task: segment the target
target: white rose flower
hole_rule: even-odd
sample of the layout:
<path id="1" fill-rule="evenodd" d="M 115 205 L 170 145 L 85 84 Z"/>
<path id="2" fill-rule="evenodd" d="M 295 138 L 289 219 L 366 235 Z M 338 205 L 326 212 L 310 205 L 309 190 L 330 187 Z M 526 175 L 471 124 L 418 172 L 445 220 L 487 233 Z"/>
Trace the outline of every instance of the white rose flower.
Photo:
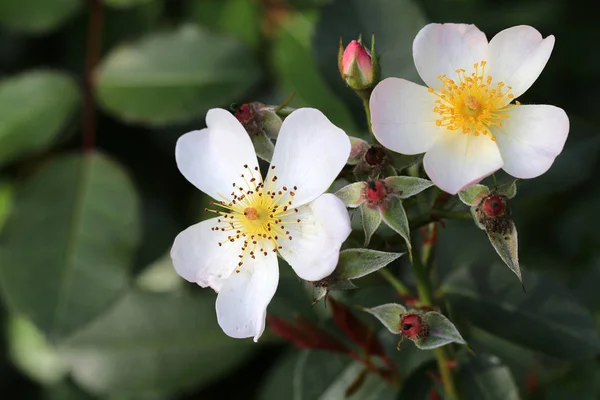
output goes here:
<path id="1" fill-rule="evenodd" d="M 351 231 L 349 217 L 343 202 L 332 194 L 324 194 L 346 163 L 351 149 L 349 137 L 333 124 L 318 110 L 306 108 L 294 111 L 283 122 L 266 179 L 262 178 L 252 143 L 241 123 L 225 109 L 209 110 L 206 117 L 207 128 L 185 134 L 179 138 L 176 147 L 176 159 L 179 170 L 191 183 L 214 199 L 212 210 L 218 216 L 187 228 L 176 237 L 171 251 L 174 267 L 180 276 L 203 287 L 210 287 L 217 292 L 216 311 L 219 324 L 226 334 L 235 338 L 253 337 L 256 342 L 264 331 L 267 306 L 275 293 L 279 278 L 277 253 L 286 260 L 300 278 L 310 281 L 317 281 L 331 274 L 336 266 L 341 245 Z"/>
<path id="2" fill-rule="evenodd" d="M 457 24 L 429 24 L 418 33 L 413 44 L 413 55 L 416 67 L 422 79 L 429 88 L 398 78 L 387 78 L 376 86 L 370 99 L 373 132 L 379 142 L 393 151 L 405 154 L 425 153 L 424 167 L 430 179 L 441 189 L 453 194 L 479 181 L 501 168 L 516 178 L 534 178 L 546 172 L 563 148 L 569 129 L 569 119 L 562 109 L 549 105 L 524 105 L 512 102 L 526 91 L 538 77 L 549 59 L 554 43 L 553 35 L 543 39 L 540 33 L 530 26 L 516 26 L 500 32 L 488 43 L 485 34 L 473 25 Z"/>

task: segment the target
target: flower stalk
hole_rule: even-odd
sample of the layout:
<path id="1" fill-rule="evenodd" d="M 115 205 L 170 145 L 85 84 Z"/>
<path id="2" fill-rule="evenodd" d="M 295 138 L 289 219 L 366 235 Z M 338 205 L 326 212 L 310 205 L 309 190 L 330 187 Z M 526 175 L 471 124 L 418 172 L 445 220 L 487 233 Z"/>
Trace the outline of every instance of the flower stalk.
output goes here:
<path id="1" fill-rule="evenodd" d="M 430 262 L 432 257 L 435 245 L 435 241 L 427 240 L 422 243 L 420 256 L 413 257 L 413 265 L 419 298 L 422 307 L 434 307 L 433 296 L 427 266 Z M 451 366 L 452 364 L 446 347 L 440 347 L 433 350 L 437 363 L 443 386 L 447 395 L 450 400 L 458 400 L 459 398 Z M 429 224 L 426 229 L 431 233 L 436 228 L 435 224 Z"/>

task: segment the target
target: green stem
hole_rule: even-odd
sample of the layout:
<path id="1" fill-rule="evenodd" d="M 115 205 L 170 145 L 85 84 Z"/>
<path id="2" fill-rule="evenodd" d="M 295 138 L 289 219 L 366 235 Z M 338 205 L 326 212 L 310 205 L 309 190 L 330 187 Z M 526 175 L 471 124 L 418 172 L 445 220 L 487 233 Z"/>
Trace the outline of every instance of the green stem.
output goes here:
<path id="1" fill-rule="evenodd" d="M 296 110 L 296 108 L 290 107 L 281 107 L 283 108 L 279 108 L 275 111 L 277 115 L 278 115 L 281 117 L 286 117 L 294 111 Z"/>
<path id="2" fill-rule="evenodd" d="M 363 105 L 367 119 L 368 128 L 370 136 L 373 142 L 374 143 L 378 143 L 374 135 L 372 130 L 371 119 L 371 114 L 369 102 L 369 96 L 365 95 L 366 96 L 361 96 L 362 102 L 363 100 Z"/>
<path id="3" fill-rule="evenodd" d="M 421 248 L 421 255 L 414 257 L 414 262 L 413 266 L 420 302 L 423 306 L 434 307 L 433 296 L 427 266 L 433 254 L 435 243 L 430 241 L 424 241 Z M 450 358 L 446 347 L 437 347 L 434 351 L 443 386 L 447 395 L 450 400 L 458 400 L 459 398 L 450 364 Z M 428 234 L 431 234 L 433 229 L 435 229 L 434 225 L 430 224 L 430 228 Z"/>
<path id="4" fill-rule="evenodd" d="M 410 296 L 410 292 L 408 288 L 399 280 L 388 270 L 384 268 L 379 270 L 378 269 L 378 273 L 392 285 L 396 290 L 396 291 L 402 295 L 406 296 Z"/>

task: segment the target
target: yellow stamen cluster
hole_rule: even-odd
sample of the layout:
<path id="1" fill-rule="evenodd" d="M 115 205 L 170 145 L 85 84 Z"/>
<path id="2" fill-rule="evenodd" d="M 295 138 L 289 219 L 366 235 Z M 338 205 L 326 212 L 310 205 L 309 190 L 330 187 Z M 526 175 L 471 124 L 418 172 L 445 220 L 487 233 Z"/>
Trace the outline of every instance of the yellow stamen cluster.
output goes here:
<path id="1" fill-rule="evenodd" d="M 495 86 L 491 85 L 493 80 L 491 76 L 486 76 L 485 71 L 486 62 L 482 61 L 473 65 L 475 71 L 468 76 L 464 69 L 455 70 L 458 76 L 458 83 L 444 75 L 438 77 L 442 84 L 440 93 L 429 87 L 429 92 L 434 93 L 438 98 L 435 102 L 434 112 L 439 114 L 440 118 L 436 120 L 436 125 L 451 130 L 461 130 L 463 134 L 488 135 L 492 140 L 496 140 L 489 128 L 496 126 L 501 126 L 503 120 L 510 116 L 505 112 L 515 106 L 510 104 L 514 96 L 511 92 L 511 86 L 505 86 L 504 82 L 498 82 Z"/>
<path id="2" fill-rule="evenodd" d="M 284 218 L 286 225 L 300 223 L 301 219 L 287 218 L 293 214 L 298 213 L 298 209 L 293 207 L 293 199 L 298 188 L 295 186 L 289 190 L 286 185 L 277 190 L 277 176 L 273 175 L 267 185 L 263 183 L 258 166 L 253 170 L 244 164 L 244 169 L 249 172 L 241 175 L 244 181 L 244 187 L 233 183 L 233 189 L 229 199 L 223 196 L 224 200 L 217 202 L 211 202 L 211 204 L 221 208 L 222 210 L 205 209 L 219 215 L 217 226 L 210 228 L 214 231 L 228 231 L 232 233 L 226 238 L 231 242 L 238 240 L 243 240 L 242 250 L 236 272 L 238 272 L 247 256 L 255 259 L 257 255 L 268 255 L 269 251 L 276 252 L 283 247 L 280 244 L 282 240 L 292 240 L 292 236 L 284 224 Z M 223 246 L 223 242 L 218 242 L 219 246 Z M 276 166 L 271 166 L 272 170 Z"/>

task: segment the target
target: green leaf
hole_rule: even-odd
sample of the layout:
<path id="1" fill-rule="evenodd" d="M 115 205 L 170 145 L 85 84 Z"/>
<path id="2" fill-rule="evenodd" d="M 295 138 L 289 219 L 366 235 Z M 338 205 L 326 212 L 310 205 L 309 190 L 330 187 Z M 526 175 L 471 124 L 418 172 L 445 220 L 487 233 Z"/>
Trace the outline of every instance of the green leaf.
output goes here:
<path id="1" fill-rule="evenodd" d="M 400 304 L 390 303 L 363 310 L 373 315 L 392 333 L 397 334 L 401 333 L 400 325 L 401 319 L 402 314 L 406 313 L 406 308 Z"/>
<path id="2" fill-rule="evenodd" d="M 12 161 L 17 158 L 43 149 L 49 146 L 66 127 L 71 120 L 79 102 L 79 94 L 75 82 L 68 76 L 60 73 L 40 70 L 23 73 L 6 79 L 0 82 L 0 148 L 0 166 Z M 7 1 L 1 3 L 20 3 Z"/>
<path id="3" fill-rule="evenodd" d="M 82 5 L 82 0 L 4 0 L 0 2 L 0 23 L 10 29 L 28 33 L 39 34 L 47 32 L 57 28 L 73 15 Z"/>
<path id="4" fill-rule="evenodd" d="M 206 1 L 193 1 L 188 3 L 189 10 L 186 12 L 190 19 L 202 25 L 218 30 L 236 37 L 251 46 L 258 47 L 260 40 L 260 24 L 261 18 L 259 4 L 253 0 L 210 0 Z"/>
<path id="5" fill-rule="evenodd" d="M 471 358 L 464 364 L 463 369 L 459 375 L 465 389 L 466 394 L 465 398 L 485 400 L 520 400 L 519 390 L 516 384 L 509 368 L 502 364 L 497 356 L 481 354 L 477 357 Z"/>
<path id="6" fill-rule="evenodd" d="M 169 292 L 178 290 L 183 287 L 184 281 L 176 272 L 173 266 L 172 260 L 169 253 L 167 253 L 144 269 L 142 273 L 138 276 L 135 283 L 138 287 L 147 291 L 156 292 Z"/>
<path id="7" fill-rule="evenodd" d="M 86 393 L 69 381 L 64 380 L 49 387 L 46 387 L 42 396 L 42 400 L 97 400 L 97 399 Z"/>
<path id="8" fill-rule="evenodd" d="M 208 293 L 195 297 L 181 293 L 173 294 L 146 293 L 139 291 L 132 291 L 125 296 L 104 315 L 69 338 L 59 349 L 64 358 L 71 368 L 74 380 L 85 389 L 99 396 L 118 396 L 130 398 L 169 397 L 186 389 L 211 383 L 245 359 L 254 347 L 251 342 L 232 339 L 226 336 L 217 325 L 214 309 L 214 296 Z"/>
<path id="9" fill-rule="evenodd" d="M 347 249 L 340 252 L 338 264 L 334 272 L 336 278 L 349 280 L 363 277 L 384 267 L 400 257 L 404 253 L 392 253 L 379 251 L 368 249 Z"/>
<path id="10" fill-rule="evenodd" d="M 400 199 L 405 199 L 413 196 L 434 185 L 431 181 L 417 177 L 405 176 L 393 176 L 385 179 L 384 181 L 387 187 L 393 191 Z"/>
<path id="11" fill-rule="evenodd" d="M 554 357 L 568 359 L 580 359 L 593 357 L 600 349 L 600 341 L 591 314 L 585 307 L 578 303 L 572 293 L 559 283 L 549 278 L 532 273 L 525 276 L 529 287 L 526 295 L 520 287 L 514 284 L 514 279 L 506 270 L 495 265 L 486 268 L 481 265 L 456 270 L 443 287 L 443 291 L 450 304 L 475 326 L 523 347 L 535 350 Z"/>
<path id="12" fill-rule="evenodd" d="M 366 200 L 363 195 L 365 191 L 366 187 L 366 182 L 356 182 L 343 187 L 334 193 L 341 200 L 342 200 L 347 207 L 354 208 L 359 206 L 365 202 Z"/>
<path id="13" fill-rule="evenodd" d="M 150 35 L 132 44 L 122 46 L 110 52 L 102 62 L 97 72 L 97 97 L 103 107 L 126 121 L 157 125 L 188 121 L 205 113 L 209 108 L 227 105 L 243 94 L 258 80 L 260 72 L 255 55 L 246 47 L 234 39 L 215 35 L 191 26 L 185 26 L 175 31 Z"/>
<path id="14" fill-rule="evenodd" d="M 421 315 L 428 327 L 428 335 L 421 339 L 414 340 L 415 345 L 422 350 L 428 350 L 443 346 L 450 343 L 466 344 L 466 343 L 452 322 L 439 312 L 431 311 Z"/>
<path id="15" fill-rule="evenodd" d="M 407 216 L 403 206 L 402 200 L 398 197 L 393 196 L 389 203 L 384 206 L 380 207 L 381 215 L 384 222 L 404 239 L 410 256 L 411 251 L 410 234 L 410 229 Z"/>
<path id="16" fill-rule="evenodd" d="M 7 336 L 11 361 L 25 374 L 34 380 L 43 384 L 51 384 L 62 380 L 68 372 L 66 365 L 60 358 L 57 352 L 48 342 L 41 332 L 35 327 L 33 323 L 25 318 L 18 316 L 12 316 L 8 322 L 8 331 Z"/>
<path id="17" fill-rule="evenodd" d="M 361 375 L 364 366 L 344 355 L 321 351 L 303 351 L 288 354 L 272 367 L 267 377 L 259 396 L 259 400 L 277 400 L 284 399 L 307 400 L 344 399 L 353 400 L 391 400 L 396 398 L 395 389 L 375 374 L 369 373 L 360 387 L 349 397 L 345 396 L 346 392 Z"/>
<path id="18" fill-rule="evenodd" d="M 148 3 L 157 0 L 103 0 L 108 6 L 118 8 L 124 8 L 136 6 L 142 4 Z"/>
<path id="19" fill-rule="evenodd" d="M 7 219 L 10 214 L 12 208 L 14 187 L 9 183 L 0 181 L 0 233 Z"/>
<path id="20" fill-rule="evenodd" d="M 479 184 L 475 184 L 463 190 L 458 193 L 460 200 L 465 204 L 471 206 L 477 206 L 483 198 L 491 192 L 488 187 L 484 185 Z"/>
<path id="21" fill-rule="evenodd" d="M 352 116 L 341 101 L 331 92 L 327 84 L 320 75 L 310 49 L 310 39 L 313 34 L 315 17 L 310 14 L 295 14 L 287 22 L 273 44 L 273 63 L 285 96 L 295 92 L 295 96 L 291 105 L 295 107 L 307 106 L 314 107 L 320 110 L 336 125 L 350 133 L 354 132 L 356 129 Z M 337 45 L 333 47 L 332 54 L 336 53 Z M 335 59 L 333 65 L 337 65 Z"/>
<path id="22" fill-rule="evenodd" d="M 102 155 L 93 154 L 88 156 L 72 155 L 62 157 L 50 162 L 17 188 L 15 196 L 15 206 L 4 231 L 4 247 L 6 251 L 0 264 L 0 282 L 7 302 L 13 309 L 27 316 L 52 340 L 67 335 L 88 322 L 106 309 L 126 288 L 128 279 L 127 275 L 140 235 L 138 200 L 129 178 L 119 166 Z"/>
<path id="23" fill-rule="evenodd" d="M 361 213 L 361 219 L 365 235 L 365 239 L 364 246 L 368 246 L 372 236 L 379 227 L 381 223 L 382 219 L 380 211 L 377 209 L 369 208 L 366 204 L 362 204 L 359 209 Z"/>

